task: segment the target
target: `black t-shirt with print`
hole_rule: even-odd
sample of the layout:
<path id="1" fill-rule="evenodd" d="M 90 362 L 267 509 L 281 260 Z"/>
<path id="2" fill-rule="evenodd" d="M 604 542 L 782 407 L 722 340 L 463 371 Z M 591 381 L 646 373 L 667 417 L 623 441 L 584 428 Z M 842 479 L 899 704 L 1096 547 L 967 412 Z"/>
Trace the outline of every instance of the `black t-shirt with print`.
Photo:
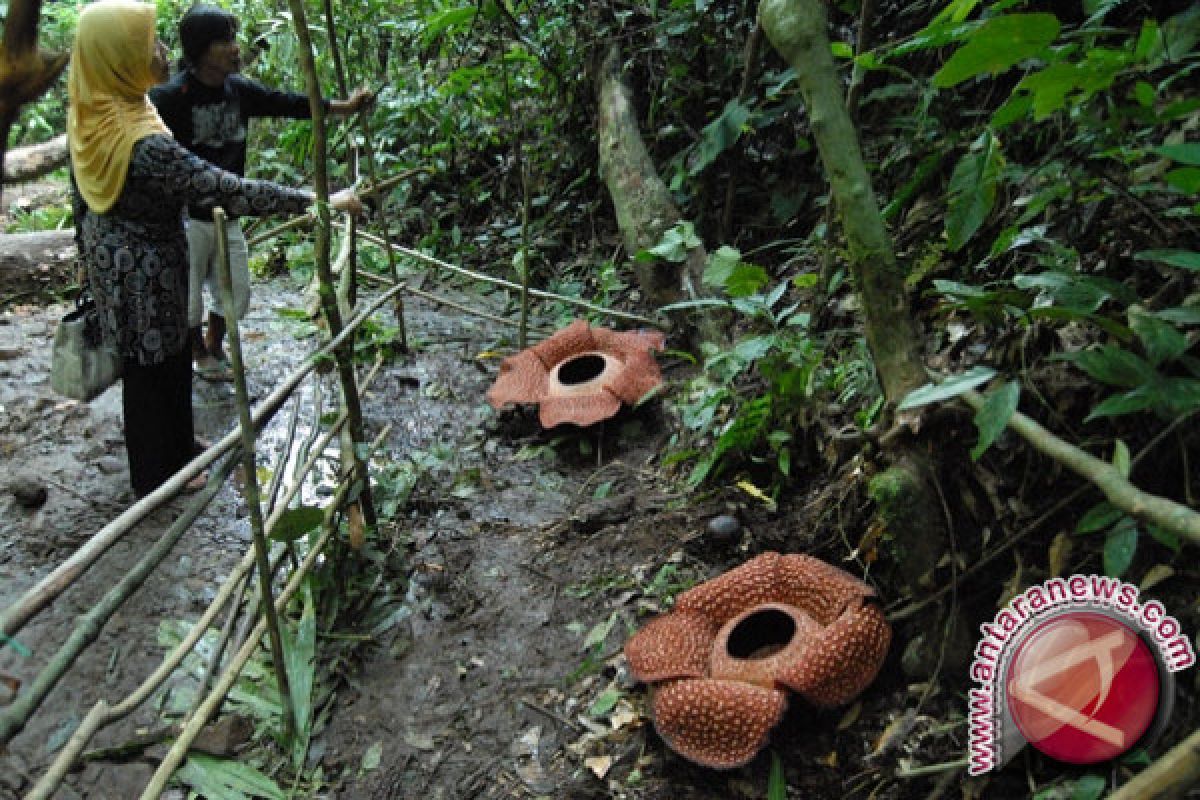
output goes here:
<path id="1" fill-rule="evenodd" d="M 210 87 L 198 81 L 189 69 L 176 74 L 167 83 L 151 88 L 149 95 L 166 125 L 180 144 L 202 158 L 228 171 L 241 175 L 245 174 L 247 125 L 249 119 L 255 117 L 280 117 L 302 119 L 311 117 L 307 95 L 271 89 L 239 74 L 229 75 L 222 87 Z M 188 206 L 192 217 L 211 220 L 211 208 Z"/>

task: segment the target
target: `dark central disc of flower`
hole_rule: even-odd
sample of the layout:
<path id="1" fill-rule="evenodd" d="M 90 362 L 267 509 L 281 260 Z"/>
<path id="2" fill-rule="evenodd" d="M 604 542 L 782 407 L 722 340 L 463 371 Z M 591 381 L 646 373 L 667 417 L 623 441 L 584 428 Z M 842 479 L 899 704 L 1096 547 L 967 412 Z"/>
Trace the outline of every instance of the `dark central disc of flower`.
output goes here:
<path id="1" fill-rule="evenodd" d="M 765 609 L 748 616 L 735 626 L 729 637 L 727 649 L 732 657 L 740 659 L 759 659 L 766 658 L 780 651 L 790 643 L 796 631 L 796 625 L 791 616 L 778 609 Z"/>
<path id="2" fill-rule="evenodd" d="M 557 377 L 559 382 L 567 386 L 572 386 L 586 383 L 600 376 L 606 368 L 606 361 L 602 356 L 595 354 L 583 354 L 562 363 L 559 368 Z"/>

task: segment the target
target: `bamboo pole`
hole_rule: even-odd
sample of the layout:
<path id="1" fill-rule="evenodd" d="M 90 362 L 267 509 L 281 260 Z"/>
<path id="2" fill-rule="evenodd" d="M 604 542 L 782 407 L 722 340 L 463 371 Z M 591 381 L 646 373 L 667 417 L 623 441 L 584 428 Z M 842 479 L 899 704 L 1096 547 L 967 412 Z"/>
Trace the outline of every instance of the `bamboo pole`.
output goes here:
<path id="1" fill-rule="evenodd" d="M 114 519 L 76 550 L 72 556 L 28 590 L 0 616 L 0 636 L 11 638 L 80 576 L 110 547 L 150 513 L 177 494 L 185 484 L 234 446 L 240 436 L 239 431 L 230 431 L 225 437 L 180 469 L 176 475 Z M 313 371 L 318 363 L 343 344 L 374 311 L 404 287 L 392 287 L 374 300 L 343 330 L 312 355 L 255 408 L 253 415 L 256 428 L 260 429 L 277 412 L 301 380 Z"/>
<path id="2" fill-rule="evenodd" d="M 1198 729 L 1109 796 L 1109 800 L 1155 800 L 1163 798 L 1184 796 L 1188 789 L 1200 783 L 1200 729 Z"/>
<path id="3" fill-rule="evenodd" d="M 256 433 L 252 418 L 240 342 L 239 324 L 233 292 L 228 247 L 225 211 L 218 207 L 213 210 L 217 249 L 221 301 L 224 308 L 234 381 L 235 399 L 239 414 L 245 499 L 249 513 L 258 573 L 262 613 L 268 629 L 274 669 L 283 709 L 284 739 L 290 742 L 295 733 L 295 716 L 278 618 L 275 613 L 267 539 L 265 535 L 256 460 Z"/>
<path id="4" fill-rule="evenodd" d="M 349 88 L 346 69 L 342 61 L 336 33 L 336 27 L 332 0 L 323 0 L 328 36 L 330 41 L 336 77 L 343 97 L 348 96 Z M 376 161 L 369 113 L 365 111 L 358 114 L 358 122 L 363 134 L 363 145 L 367 159 L 367 173 L 371 182 L 375 184 L 377 177 Z M 395 316 L 400 338 L 399 346 L 402 352 L 408 352 L 407 334 L 404 311 L 403 294 L 396 295 Z M 387 211 L 386 198 L 381 198 L 378 212 L 384 240 L 391 242 L 389 218 Z M 387 258 L 390 276 L 394 282 L 399 283 L 398 269 L 394 252 L 390 248 L 385 251 Z"/>
<path id="5" fill-rule="evenodd" d="M 182 731 L 162 761 L 141 795 L 139 800 L 157 800 L 170 777 L 182 762 L 196 736 L 222 702 L 246 663 L 256 650 L 265 630 L 265 624 L 261 620 L 221 677 L 216 686 L 194 714 L 185 723 Z M 326 511 L 322 535 L 306 555 L 305 559 L 294 572 L 275 603 L 277 613 L 284 610 L 337 528 L 336 519 L 337 511 L 345 500 L 352 482 L 342 483 Z M 368 448 L 374 450 L 382 438 L 382 433 Z"/>
<path id="6" fill-rule="evenodd" d="M 0 748 L 21 732 L 30 718 L 84 650 L 97 639 L 104 626 L 120 607 L 144 582 L 149 575 L 170 552 L 198 515 L 219 490 L 224 476 L 232 468 L 227 464 L 222 467 L 224 473 L 220 481 L 211 476 L 208 484 L 159 539 L 89 612 L 81 616 L 75 628 L 44 669 L 40 671 L 31 684 L 20 693 L 14 701 L 0 712 Z"/>
<path id="7" fill-rule="evenodd" d="M 222 702 L 246 664 L 257 649 L 267 627 L 265 619 L 260 619 L 252 633 L 237 653 L 201 706 L 191 715 L 177 738 L 140 796 L 141 800 L 158 800 L 171 776 L 182 762 L 192 742 Z M 334 528 L 328 525 L 324 533 L 293 575 L 277 599 L 274 607 L 277 613 L 284 611 L 288 603 L 332 534 Z"/>
<path id="8" fill-rule="evenodd" d="M 670 329 L 666 323 L 635 314 L 610 309 L 579 299 L 531 288 L 528 293 L 532 296 L 559 302 L 591 311 L 601 315 L 663 330 Z M 518 291 L 522 290 L 520 284 L 461 267 L 400 245 L 394 244 L 390 247 L 400 254 L 457 274 L 476 280 Z M 381 239 L 364 231 L 361 235 L 363 240 L 381 247 L 389 246 Z"/>
<path id="9" fill-rule="evenodd" d="M 435 294 L 403 284 L 399 284 L 409 293 L 427 300 L 437 305 L 452 308 L 467 314 L 512 327 L 519 325 L 516 321 L 459 303 Z M 385 277 L 364 270 L 360 270 L 361 277 L 386 285 L 394 285 Z M 544 337 L 550 335 L 554 332 L 534 327 L 527 330 Z"/>
<path id="10" fill-rule="evenodd" d="M 109 706 L 105 700 L 98 701 L 88 713 L 67 743 L 31 791 L 25 800 L 47 800 L 58 787 L 98 731 L 132 713 L 170 676 L 200 639 L 255 564 L 255 551 L 251 548 L 222 584 L 210 605 L 184 638 L 151 675 L 146 678 L 132 694 L 115 706 Z M 310 473 L 325 448 L 346 422 L 344 411 L 323 434 L 316 439 L 311 455 L 305 458 L 298 472 L 301 476 Z M 280 503 L 270 512 L 265 526 L 268 533 L 274 529 L 301 487 L 301 481 L 288 486 Z M 379 371 L 376 367 L 363 380 L 364 392 L 372 384 Z M 365 313 L 371 313 L 386 301 L 386 295 Z M 226 465 L 231 470 L 237 459 L 231 459 Z M 357 327 L 362 318 L 357 318 L 352 324 Z M 211 683 L 211 676 L 206 676 L 205 684 Z"/>
<path id="11" fill-rule="evenodd" d="M 331 336 L 339 334 L 343 326 L 330 269 L 330 218 L 327 167 L 327 142 L 325 112 L 313 55 L 313 47 L 303 0 L 288 0 L 299 44 L 300 61 L 305 76 L 313 128 L 314 166 L 314 184 L 318 199 L 317 208 L 318 226 L 316 232 L 315 257 L 321 303 Z M 348 342 L 334 351 L 335 358 L 349 419 L 348 423 L 349 433 L 354 443 L 363 442 L 363 431 L 361 405 L 355 379 L 352 342 Z M 354 473 L 362 482 L 360 501 L 367 526 L 376 527 L 377 519 L 371 496 L 370 478 L 366 465 L 358 455 L 357 448 L 351 447 L 354 463 Z"/>

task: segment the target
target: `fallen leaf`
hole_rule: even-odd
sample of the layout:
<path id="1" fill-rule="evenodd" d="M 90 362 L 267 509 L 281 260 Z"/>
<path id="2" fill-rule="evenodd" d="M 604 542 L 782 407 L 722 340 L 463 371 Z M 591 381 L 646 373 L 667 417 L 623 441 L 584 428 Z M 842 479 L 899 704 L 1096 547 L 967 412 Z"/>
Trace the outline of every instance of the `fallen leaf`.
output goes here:
<path id="1" fill-rule="evenodd" d="M 361 765 L 362 771 L 370 771 L 376 769 L 380 764 L 383 747 L 382 741 L 378 741 L 371 746 L 364 754 L 362 758 Z"/>
<path id="2" fill-rule="evenodd" d="M 1139 586 L 1139 591 L 1146 591 L 1160 583 L 1172 577 L 1176 574 L 1174 569 L 1168 565 L 1160 564 L 1148 569 Z"/>
<path id="3" fill-rule="evenodd" d="M 604 779 L 613 764 L 613 757 L 606 755 L 602 756 L 592 757 L 585 759 L 585 766 L 599 779 Z"/>
<path id="4" fill-rule="evenodd" d="M 842 731 L 853 725 L 859 718 L 862 708 L 862 703 L 860 701 L 854 703 L 843 715 L 836 727 L 837 731 Z"/>
<path id="5" fill-rule="evenodd" d="M 837 751 L 835 750 L 818 759 L 819 763 L 830 768 L 837 768 L 839 765 L 839 759 Z"/>
<path id="6" fill-rule="evenodd" d="M 411 731 L 406 731 L 403 738 L 404 742 L 415 749 L 426 751 L 431 751 L 435 749 L 436 745 L 432 736 L 428 734 Z"/>
<path id="7" fill-rule="evenodd" d="M 1049 548 L 1049 569 L 1051 577 L 1062 576 L 1067 569 L 1073 546 L 1072 537 L 1064 532 L 1059 532 L 1054 538 Z"/>

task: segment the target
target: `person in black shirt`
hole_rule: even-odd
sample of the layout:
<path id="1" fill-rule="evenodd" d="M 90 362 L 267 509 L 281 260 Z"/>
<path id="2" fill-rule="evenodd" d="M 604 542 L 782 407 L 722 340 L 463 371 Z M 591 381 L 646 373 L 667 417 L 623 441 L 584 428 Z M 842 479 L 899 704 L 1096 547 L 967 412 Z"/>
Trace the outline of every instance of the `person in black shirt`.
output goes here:
<path id="1" fill-rule="evenodd" d="M 162 119 L 182 146 L 209 162 L 238 175 L 245 175 L 247 124 L 252 117 L 310 118 L 308 95 L 271 89 L 240 74 L 242 56 L 236 38 L 239 23 L 231 13 L 214 5 L 202 4 L 191 7 L 180 20 L 179 34 L 183 52 L 182 69 L 168 81 L 148 92 Z M 187 226 L 190 265 L 188 319 L 191 348 L 198 375 L 209 380 L 231 380 L 223 345 L 226 326 L 224 316 L 216 311 L 209 311 L 207 332 L 202 336 L 204 309 L 203 289 L 205 285 L 219 308 L 216 263 L 216 244 L 210 205 L 190 203 Z M 235 310 L 240 320 L 249 306 L 248 250 L 239 225 L 233 219 L 227 228 Z M 371 102 L 373 93 L 359 88 L 346 100 L 324 100 L 327 114 L 351 115 Z"/>

